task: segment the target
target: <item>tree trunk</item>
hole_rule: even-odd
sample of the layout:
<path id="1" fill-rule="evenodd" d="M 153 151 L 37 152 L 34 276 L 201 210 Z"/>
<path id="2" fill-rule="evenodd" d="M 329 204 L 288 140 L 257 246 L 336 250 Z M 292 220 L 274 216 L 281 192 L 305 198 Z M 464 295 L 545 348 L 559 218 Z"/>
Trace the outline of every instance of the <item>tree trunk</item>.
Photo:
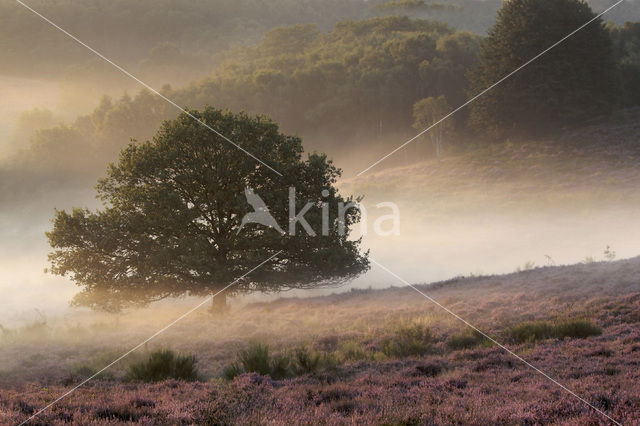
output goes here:
<path id="1" fill-rule="evenodd" d="M 212 303 L 210 311 L 213 314 L 223 314 L 229 311 L 229 306 L 227 300 L 228 290 L 224 290 L 213 297 Z"/>

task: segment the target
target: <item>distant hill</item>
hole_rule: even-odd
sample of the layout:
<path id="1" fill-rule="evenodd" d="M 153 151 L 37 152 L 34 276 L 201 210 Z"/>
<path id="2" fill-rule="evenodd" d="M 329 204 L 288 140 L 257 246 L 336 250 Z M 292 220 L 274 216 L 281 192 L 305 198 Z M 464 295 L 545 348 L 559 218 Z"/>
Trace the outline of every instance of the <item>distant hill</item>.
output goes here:
<path id="1" fill-rule="evenodd" d="M 346 192 L 365 195 L 372 202 L 392 195 L 403 200 L 428 200 L 430 212 L 439 209 L 442 213 L 460 211 L 454 203 L 464 203 L 464 211 L 490 209 L 495 210 L 526 209 L 534 203 L 538 209 L 569 201 L 572 208 L 579 208 L 607 203 L 619 203 L 640 206 L 640 129 L 640 107 L 621 112 L 615 117 L 572 129 L 566 129 L 560 134 L 540 140 L 520 140 L 489 144 L 468 139 L 464 142 L 451 140 L 447 154 L 440 160 L 433 158 L 433 148 L 427 141 L 417 141 L 396 154 L 388 163 L 397 164 L 404 156 L 414 160 L 422 156 L 425 160 L 405 166 L 386 168 L 383 162 L 360 177 L 347 177 L 342 186 Z"/>

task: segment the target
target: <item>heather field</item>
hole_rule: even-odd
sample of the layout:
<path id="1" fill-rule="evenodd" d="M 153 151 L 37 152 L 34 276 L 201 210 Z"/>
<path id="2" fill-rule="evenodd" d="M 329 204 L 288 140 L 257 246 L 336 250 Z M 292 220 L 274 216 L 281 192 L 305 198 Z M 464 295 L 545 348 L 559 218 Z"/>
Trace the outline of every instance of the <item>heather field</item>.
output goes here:
<path id="1" fill-rule="evenodd" d="M 610 424 L 607 418 L 462 323 L 408 287 L 398 286 L 383 290 L 365 290 L 308 299 L 289 298 L 234 307 L 229 314 L 217 317 L 198 311 L 40 415 L 32 424 L 311 424 L 320 421 L 325 424 Z M 638 424 L 640 417 L 640 281 L 640 257 L 627 260 L 538 268 L 500 276 L 464 277 L 418 288 L 474 325 L 622 424 Z M 75 317 L 55 324 L 37 323 L 21 328 L 3 330 L 0 352 L 0 423 L 18 424 L 184 311 L 184 306 L 165 307 L 163 313 L 140 311 L 115 318 Z M 159 348 L 194 357 L 196 377 L 155 381 L 132 375 L 132 366 L 141 365 Z"/>

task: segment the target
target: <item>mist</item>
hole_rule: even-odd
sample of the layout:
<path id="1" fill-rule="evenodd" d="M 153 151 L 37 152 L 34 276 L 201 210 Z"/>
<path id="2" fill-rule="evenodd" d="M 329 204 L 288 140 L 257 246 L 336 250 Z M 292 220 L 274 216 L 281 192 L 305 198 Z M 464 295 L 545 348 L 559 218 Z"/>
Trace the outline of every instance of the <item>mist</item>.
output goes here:
<path id="1" fill-rule="evenodd" d="M 632 424 L 640 417 L 640 315 L 640 166 L 640 8 L 637 1 L 585 0 L 217 0 L 197 3 L 190 0 L 26 0 L 0 3 L 0 424 L 91 424 L 316 424 L 474 424 Z M 309 206 L 306 216 L 316 236 L 294 218 Z M 355 199 L 361 212 L 340 208 Z"/>
<path id="2" fill-rule="evenodd" d="M 640 235 L 639 199 L 629 195 L 627 188 L 633 180 L 611 192 L 607 186 L 590 185 L 581 192 L 574 189 L 554 190 L 536 181 L 519 182 L 523 189 L 513 188 L 514 183 L 486 182 L 479 171 L 466 170 L 463 181 L 448 177 L 448 183 L 423 183 L 418 174 L 442 165 L 436 159 L 414 165 L 368 172 L 361 177 L 344 178 L 338 186 L 343 193 L 365 196 L 362 204 L 368 213 L 367 222 L 355 227 L 353 237 L 358 238 L 363 232 L 363 246 L 371 251 L 371 258 L 386 265 L 410 283 L 430 283 L 462 276 L 476 276 L 508 273 L 522 269 L 604 260 L 604 252 L 608 245 L 620 259 L 637 255 L 637 242 Z M 42 199 L 13 204 L 2 212 L 1 254 L 3 305 L 0 323 L 6 326 L 23 325 L 44 318 L 54 322 L 79 313 L 90 315 L 86 309 L 69 306 L 69 301 L 79 289 L 70 280 L 45 273 L 49 248 L 44 233 L 50 229 L 53 208 L 68 209 L 74 206 L 99 207 L 91 188 L 93 182 L 88 182 L 84 191 L 54 191 L 44 194 Z M 280 294 L 257 294 L 235 298 L 232 303 L 237 306 L 260 300 L 272 300 L 278 297 L 308 297 L 360 288 L 385 288 L 397 284 L 385 272 L 374 266 L 371 271 L 338 289 L 291 291 Z M 399 235 L 379 236 L 374 229 L 374 223 L 391 210 L 376 205 L 383 202 L 396 203 L 399 210 Z M 198 298 L 168 301 L 168 305 L 187 306 L 198 303 Z M 358 170 L 363 164 L 343 164 L 336 155 L 336 164 L 350 171 Z M 391 222 L 387 220 L 380 223 L 383 231 L 390 231 Z M 605 176 L 615 171 L 599 169 L 598 173 Z M 564 178 L 547 175 L 547 179 L 560 181 Z M 412 179 L 394 178 L 408 174 Z M 389 190 L 399 184 L 402 188 Z"/>

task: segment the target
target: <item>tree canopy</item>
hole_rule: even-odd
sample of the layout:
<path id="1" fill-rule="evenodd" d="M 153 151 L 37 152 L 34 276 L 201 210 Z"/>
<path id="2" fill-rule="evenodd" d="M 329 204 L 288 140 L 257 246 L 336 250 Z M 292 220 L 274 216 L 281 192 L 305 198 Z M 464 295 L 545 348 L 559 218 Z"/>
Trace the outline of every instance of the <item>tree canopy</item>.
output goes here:
<path id="1" fill-rule="evenodd" d="M 622 26 L 610 26 L 610 30 L 612 37 L 619 74 L 619 87 L 620 91 L 619 95 L 621 104 L 626 107 L 636 105 L 640 105 L 640 22 L 628 22 Z"/>
<path id="2" fill-rule="evenodd" d="M 476 59 L 480 37 L 466 32 L 458 32 L 443 23 L 421 20 L 412 20 L 405 16 L 377 18 L 361 21 L 348 21 L 337 24 L 331 32 L 323 33 L 314 23 L 277 28 L 267 33 L 260 44 L 233 50 L 210 77 L 177 90 L 165 85 L 159 92 L 180 104 L 200 109 L 207 105 L 219 105 L 234 111 L 248 111 L 271 116 L 289 133 L 306 135 L 307 148 L 322 150 L 335 149 L 346 150 L 344 142 L 357 135 L 376 136 L 379 122 L 383 122 L 385 132 L 391 134 L 411 128 L 413 103 L 423 98 L 445 96 L 450 105 L 462 103 L 466 98 L 467 81 L 464 75 Z M 30 151 L 20 154 L 44 165 L 69 158 L 65 155 L 56 155 L 56 151 L 63 151 L 70 140 L 84 140 L 84 161 L 70 165 L 72 169 L 83 168 L 90 174 L 104 167 L 104 158 L 114 158 L 131 137 L 144 140 L 150 137 L 163 120 L 175 117 L 176 109 L 146 89 L 134 96 L 124 95 L 118 99 L 104 98 L 90 114 L 83 115 L 65 127 L 65 131 L 74 133 L 73 138 L 62 137 L 62 131 L 50 131 L 36 136 Z M 12 162 L 23 168 L 21 157 Z"/>
<path id="3" fill-rule="evenodd" d="M 480 38 L 469 33 L 459 32 L 439 21 L 413 20 L 405 16 L 391 16 L 358 21 L 347 21 L 336 24 L 331 32 L 323 33 L 313 24 L 276 29 L 266 34 L 260 44 L 236 52 L 209 78 L 182 91 L 176 98 L 189 105 L 197 105 L 205 99 L 211 99 L 234 110 L 244 109 L 269 114 L 291 132 L 307 133 L 329 132 L 334 137 L 324 139 L 337 140 L 359 133 L 374 135 L 381 119 L 390 132 L 412 126 L 412 104 L 423 97 L 444 95 L 452 105 L 466 100 L 466 70 L 475 60 Z"/>
<path id="4" fill-rule="evenodd" d="M 540 0 L 540 8 L 532 7 L 538 0 L 515 0 L 506 4 L 499 22 L 484 45 L 483 57 L 474 73 L 471 88 L 467 76 L 477 60 L 481 36 L 456 30 L 442 23 L 400 16 L 377 17 L 360 21 L 343 21 L 326 33 L 321 25 L 301 24 L 273 29 L 258 44 L 232 49 L 207 78 L 179 88 L 165 86 L 159 91 L 180 105 L 196 108 L 212 105 L 273 116 L 285 132 L 304 136 L 307 149 L 331 151 L 332 155 L 349 155 L 365 143 L 381 152 L 393 150 L 398 139 L 415 134 L 411 129 L 414 104 L 422 99 L 444 96 L 447 104 L 454 108 L 501 78 L 590 19 L 594 15 L 585 5 L 572 0 L 558 1 L 569 6 L 560 10 L 556 2 Z M 604 33 L 600 23 L 594 23 L 474 103 L 474 125 L 484 130 L 511 131 L 517 125 L 523 130 L 539 127 L 549 129 L 608 110 L 611 100 L 607 87 L 611 81 L 609 71 L 603 68 L 608 59 L 608 38 L 612 38 L 615 63 L 611 67 L 618 80 L 617 104 L 627 107 L 640 104 L 640 64 L 638 24 L 609 25 Z M 31 143 L 26 135 L 39 126 L 25 125 L 12 145 L 23 148 L 0 165 L 0 194 L 7 200 L 31 199 L 35 190 L 44 193 L 58 187 L 85 189 L 84 181 L 92 180 L 132 137 L 141 140 L 150 139 L 163 120 L 175 117 L 177 109 L 146 89 L 132 96 L 104 97 L 95 109 L 64 125 L 55 125 L 60 119 L 44 116 L 44 128 L 32 134 Z M 541 17 L 521 27 L 513 23 L 518 14 L 506 11 L 523 1 L 528 15 Z M 163 65 L 160 59 L 167 53 L 181 61 L 181 53 L 170 46 L 165 46 L 146 64 L 153 69 Z M 456 130 L 467 130 L 467 110 L 462 110 L 450 118 Z M 513 38 L 500 39 L 498 30 L 511 34 Z M 26 114 L 39 121 L 42 113 Z M 598 56 L 599 45 L 604 49 L 605 56 Z M 600 72 L 604 78 L 591 85 Z M 23 183 L 19 186 L 9 184 L 16 179 Z"/>
<path id="5" fill-rule="evenodd" d="M 75 304 L 111 310 L 176 296 L 212 294 L 282 249 L 282 253 L 238 283 L 231 291 L 275 291 L 337 284 L 368 269 L 367 255 L 359 250 L 360 241 L 349 240 L 347 232 L 341 232 L 340 220 L 347 230 L 360 219 L 359 210 L 350 208 L 341 216 L 338 205 L 353 202 L 353 198 L 342 198 L 334 185 L 341 172 L 323 154 L 311 154 L 303 161 L 301 139 L 281 134 L 276 124 L 263 116 L 251 117 L 243 113 L 234 114 L 208 107 L 201 111 L 190 112 L 280 172 L 280 176 L 221 138 L 185 114 L 163 124 L 152 141 L 132 143 L 121 152 L 119 162 L 109 166 L 106 177 L 100 180 L 96 190 L 105 207 L 95 212 L 77 208 L 70 212 L 57 210 L 52 231 L 46 234 L 54 250 L 50 255 L 53 273 L 70 276 L 83 290 L 74 300 Z M 289 190 L 295 187 L 296 215 L 308 201 L 314 204 L 305 217 L 317 235 L 311 235 L 298 229 L 294 235 L 252 223 L 241 228 L 241 220 L 251 209 L 244 197 L 248 187 L 261 197 L 278 223 L 285 228 L 290 222 Z M 323 205 L 328 214 L 327 233 L 321 236 Z"/>
<path id="6" fill-rule="evenodd" d="M 615 65 L 611 40 L 602 20 L 598 19 L 560 44 L 472 103 L 472 122 L 476 127 L 496 133 L 507 133 L 513 130 L 530 133 L 541 133 L 567 124 L 576 123 L 594 116 L 609 113 L 615 101 Z M 499 12 L 496 23 L 485 40 L 477 63 L 471 73 L 471 95 L 475 95 L 499 80 L 592 19 L 596 15 L 585 2 L 578 0 L 509 0 Z"/>

